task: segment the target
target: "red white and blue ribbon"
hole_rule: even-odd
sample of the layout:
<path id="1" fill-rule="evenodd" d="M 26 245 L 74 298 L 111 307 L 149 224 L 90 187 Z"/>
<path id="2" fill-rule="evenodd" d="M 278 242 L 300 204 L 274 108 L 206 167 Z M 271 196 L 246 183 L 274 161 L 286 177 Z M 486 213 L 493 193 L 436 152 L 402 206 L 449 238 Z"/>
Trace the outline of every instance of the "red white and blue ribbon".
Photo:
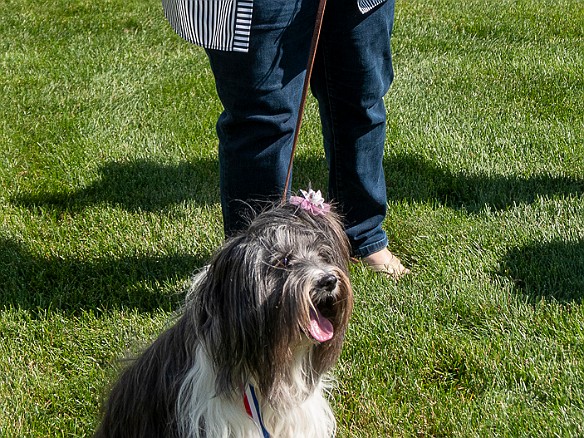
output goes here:
<path id="1" fill-rule="evenodd" d="M 244 403 L 246 411 L 259 428 L 263 437 L 266 438 L 270 438 L 269 432 L 267 430 L 264 425 L 261 415 L 259 403 L 253 385 L 247 384 L 244 391 L 243 398 Z"/>

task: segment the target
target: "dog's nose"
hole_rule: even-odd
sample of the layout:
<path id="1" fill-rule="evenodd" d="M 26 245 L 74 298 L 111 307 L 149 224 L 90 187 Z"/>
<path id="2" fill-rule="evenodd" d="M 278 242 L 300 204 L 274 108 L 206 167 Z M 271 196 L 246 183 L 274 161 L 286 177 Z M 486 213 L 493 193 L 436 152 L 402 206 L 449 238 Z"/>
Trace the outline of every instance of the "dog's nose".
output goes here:
<path id="1" fill-rule="evenodd" d="M 337 278 L 335 275 L 331 274 L 324 274 L 317 283 L 317 287 L 328 291 L 332 291 L 336 286 L 337 282 Z"/>

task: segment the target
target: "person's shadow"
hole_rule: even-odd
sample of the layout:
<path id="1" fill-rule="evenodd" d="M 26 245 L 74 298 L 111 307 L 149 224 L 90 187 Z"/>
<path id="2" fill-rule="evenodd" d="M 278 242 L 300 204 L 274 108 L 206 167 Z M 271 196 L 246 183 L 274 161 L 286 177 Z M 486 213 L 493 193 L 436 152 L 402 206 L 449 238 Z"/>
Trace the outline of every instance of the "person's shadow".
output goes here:
<path id="1" fill-rule="evenodd" d="M 46 192 L 19 195 L 11 200 L 15 204 L 25 206 L 48 206 L 73 212 L 94 204 L 105 203 L 132 211 L 160 211 L 184 201 L 192 201 L 205 206 L 219 201 L 218 162 L 214 159 L 201 159 L 186 163 L 164 164 L 146 160 L 107 163 L 100 170 L 100 178 L 86 188 L 72 192 Z M 389 200 L 399 201 L 403 200 L 438 203 L 451 208 L 464 210 L 469 213 L 478 213 L 486 208 L 503 209 L 519 204 L 532 203 L 539 197 L 568 196 L 581 196 L 584 192 L 584 180 L 568 176 L 562 177 L 547 175 L 524 177 L 453 172 L 419 156 L 403 154 L 386 158 L 384 162 Z M 320 189 L 326 194 L 328 172 L 325 159 L 315 156 L 298 156 L 295 160 L 293 185 L 303 187 L 310 183 L 315 190 Z"/>
<path id="2" fill-rule="evenodd" d="M 405 154 L 391 157 L 385 160 L 384 167 L 388 184 L 388 199 L 399 201 L 403 200 L 425 202 L 437 202 L 445 206 L 470 213 L 479 213 L 485 209 L 502 210 L 516 205 L 533 203 L 538 197 L 571 196 L 581 196 L 584 192 L 584 179 L 567 176 L 555 176 L 542 174 L 530 177 L 524 177 L 463 172 L 454 172 L 418 156 Z"/>
<path id="3" fill-rule="evenodd" d="M 96 181 L 82 189 L 70 192 L 43 192 L 31 194 L 21 194 L 11 199 L 12 203 L 26 207 L 43 206 L 74 213 L 94 204 L 106 204 L 132 211 L 148 211 L 153 212 L 162 211 L 173 205 L 186 201 L 193 201 L 202 205 L 214 204 L 219 198 L 218 163 L 212 159 L 203 159 L 190 162 L 183 162 L 176 164 L 164 164 L 147 160 L 142 160 L 106 163 L 99 171 L 100 175 Z"/>
<path id="4" fill-rule="evenodd" d="M 584 179 L 567 176 L 563 177 L 544 175 L 525 177 L 456 172 L 440 166 L 420 156 L 405 154 L 385 157 L 383 164 L 387 186 L 388 201 L 429 202 L 473 214 L 477 214 L 486 209 L 501 210 L 521 204 L 533 203 L 538 197 L 571 196 L 581 196 L 584 192 Z M 309 182 L 314 190 L 321 189 L 326 194 L 328 171 L 324 158 L 299 156 L 295 159 L 294 172 L 294 185 L 307 186 Z"/>

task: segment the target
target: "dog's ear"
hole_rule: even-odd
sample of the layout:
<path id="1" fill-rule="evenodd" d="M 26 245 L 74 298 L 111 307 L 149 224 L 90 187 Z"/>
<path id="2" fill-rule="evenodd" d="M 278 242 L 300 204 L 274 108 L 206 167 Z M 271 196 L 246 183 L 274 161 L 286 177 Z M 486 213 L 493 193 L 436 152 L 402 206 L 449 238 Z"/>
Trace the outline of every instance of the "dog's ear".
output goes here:
<path id="1" fill-rule="evenodd" d="M 259 283 L 264 280 L 258 270 L 261 263 L 257 245 L 253 245 L 243 234 L 227 241 L 221 250 L 217 252 L 207 272 L 207 278 L 201 288 L 199 296 L 199 326 L 202 331 L 201 338 L 214 362 L 218 376 L 216 384 L 218 393 L 227 393 L 237 389 L 245 383 L 244 378 L 258 366 L 264 352 L 256 350 L 263 344 L 257 341 L 264 337 L 265 318 L 261 310 L 261 303 L 266 298 L 261 295 L 264 289 Z"/>
<path id="2" fill-rule="evenodd" d="M 341 217 L 333 210 L 332 210 L 322 218 L 325 227 L 328 231 L 331 242 L 337 246 L 336 251 L 339 257 L 339 265 L 348 266 L 351 251 L 350 244 L 343 225 Z"/>

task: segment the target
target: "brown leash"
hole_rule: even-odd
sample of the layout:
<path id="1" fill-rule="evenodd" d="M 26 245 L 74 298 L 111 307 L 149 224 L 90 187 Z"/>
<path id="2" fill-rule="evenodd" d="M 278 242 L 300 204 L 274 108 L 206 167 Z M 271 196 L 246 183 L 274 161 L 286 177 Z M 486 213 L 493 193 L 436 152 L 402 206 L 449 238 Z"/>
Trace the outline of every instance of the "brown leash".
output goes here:
<path id="1" fill-rule="evenodd" d="M 310 47 L 307 68 L 302 93 L 298 115 L 294 136 L 291 154 L 281 201 L 284 203 L 287 201 L 287 193 L 291 178 L 294 157 L 296 152 L 299 134 L 309 88 L 312 71 L 314 64 L 324 13 L 326 4 L 326 0 L 319 0 L 319 2 L 316 16 L 316 20 Z"/>

